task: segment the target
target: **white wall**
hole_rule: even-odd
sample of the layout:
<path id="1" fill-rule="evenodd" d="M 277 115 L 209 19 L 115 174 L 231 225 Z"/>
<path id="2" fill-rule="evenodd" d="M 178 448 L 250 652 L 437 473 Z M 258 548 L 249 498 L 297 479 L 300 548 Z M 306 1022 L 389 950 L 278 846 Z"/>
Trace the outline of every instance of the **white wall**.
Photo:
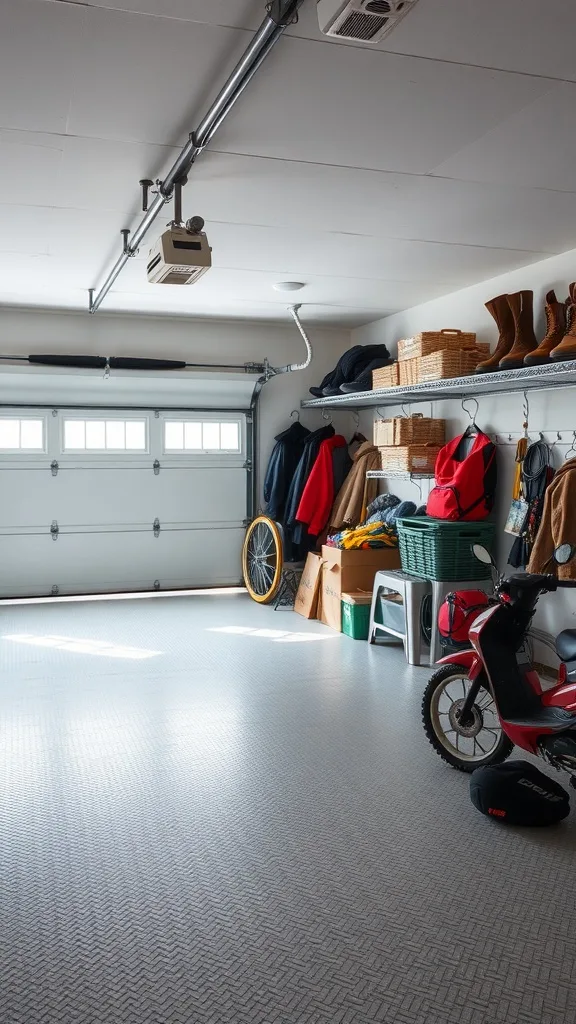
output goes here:
<path id="1" fill-rule="evenodd" d="M 489 341 L 494 348 L 498 331 L 484 304 L 497 295 L 528 289 L 534 289 L 537 339 L 541 339 L 545 332 L 544 304 L 546 292 L 553 287 L 561 301 L 567 296 L 569 282 L 576 280 L 576 250 L 409 309 L 375 322 L 352 332 L 352 342 L 358 344 L 383 342 L 396 354 L 398 340 L 425 330 L 456 328 L 477 333 L 479 341 Z M 497 553 L 500 566 L 504 569 L 513 539 L 502 530 L 510 504 L 516 442 L 522 429 L 522 411 L 523 395 L 479 396 L 478 424 L 488 433 L 497 433 L 502 444 L 499 450 L 499 493 L 497 505 L 498 540 Z M 553 454 L 556 467 L 561 464 L 572 442 L 567 433 L 576 430 L 576 390 L 563 389 L 550 392 L 529 392 L 530 419 L 530 436 L 535 441 L 542 430 L 547 441 L 555 442 L 557 430 L 563 434 L 563 444 L 554 443 Z M 567 592 L 541 599 L 535 625 L 552 633 L 576 624 L 576 597 Z M 462 432 L 470 421 L 457 400 L 416 406 L 410 411 L 447 418 L 450 437 Z M 391 481 L 390 486 L 400 497 L 419 501 L 417 485 L 405 481 Z M 375 415 L 364 413 L 361 422 L 367 435 Z M 400 407 L 384 410 L 386 416 L 401 415 Z M 425 498 L 430 487 L 425 481 L 423 488 Z M 509 431 L 513 436 L 512 444 L 508 442 Z"/>
<path id="2" fill-rule="evenodd" d="M 304 344 L 288 313 L 286 325 L 196 319 L 122 315 L 108 315 L 101 311 L 95 315 L 46 311 L 32 311 L 0 308 L 0 355 L 58 354 L 123 356 L 185 359 L 192 362 L 239 363 L 269 359 L 272 365 L 283 365 L 304 359 Z M 318 383 L 351 343 L 349 330 L 311 328 L 309 334 L 314 350 L 314 359 L 308 370 L 278 377 L 267 384 L 262 393 L 260 427 L 260 470 L 263 475 L 275 434 L 288 425 L 291 410 L 298 409 L 310 386 Z M 308 410 L 301 414 L 302 422 L 314 430 L 323 423 L 320 411 Z M 345 414 L 334 418 L 334 426 L 349 430 L 350 415 Z M 306 326 L 305 306 L 300 313 Z"/>

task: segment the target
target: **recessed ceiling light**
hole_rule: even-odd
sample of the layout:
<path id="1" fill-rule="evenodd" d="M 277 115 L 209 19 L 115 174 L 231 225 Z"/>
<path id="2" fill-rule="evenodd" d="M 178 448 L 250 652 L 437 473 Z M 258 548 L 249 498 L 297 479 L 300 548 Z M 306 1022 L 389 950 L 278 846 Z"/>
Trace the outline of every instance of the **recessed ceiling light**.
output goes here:
<path id="1" fill-rule="evenodd" d="M 284 281 L 282 282 L 278 282 L 273 285 L 274 290 L 286 292 L 299 290 L 305 287 L 305 283 L 297 281 Z"/>

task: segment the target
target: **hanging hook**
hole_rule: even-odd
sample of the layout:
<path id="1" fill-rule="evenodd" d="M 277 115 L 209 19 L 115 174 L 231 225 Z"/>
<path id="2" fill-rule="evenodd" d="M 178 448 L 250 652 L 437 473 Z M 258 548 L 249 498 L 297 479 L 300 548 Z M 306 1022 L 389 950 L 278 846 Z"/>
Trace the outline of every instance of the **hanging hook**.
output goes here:
<path id="1" fill-rule="evenodd" d="M 567 451 L 565 455 L 566 461 L 570 457 L 573 452 L 576 452 L 576 429 L 573 432 L 573 438 L 572 443 L 570 447 Z"/>
<path id="2" fill-rule="evenodd" d="M 419 494 L 419 504 L 422 504 L 422 496 L 423 498 L 422 489 L 422 483 L 420 479 L 416 477 L 411 474 L 410 477 L 410 482 L 416 486 L 418 490 Z"/>
<path id="3" fill-rule="evenodd" d="M 323 417 L 321 418 L 331 424 L 332 422 L 332 417 L 331 413 L 325 410 L 322 410 L 321 416 Z"/>
<path id="4" fill-rule="evenodd" d="M 300 420 L 300 413 L 298 409 L 293 409 L 290 415 L 291 420 L 294 416 L 299 423 Z"/>
<path id="5" fill-rule="evenodd" d="M 359 415 L 357 411 L 353 411 L 352 414 L 354 422 L 356 429 L 358 429 L 360 425 L 360 419 Z"/>
<path id="6" fill-rule="evenodd" d="M 409 406 L 402 402 L 401 407 L 402 415 L 407 418 L 409 418 L 410 417 Z"/>
<path id="7" fill-rule="evenodd" d="M 529 418 L 529 403 L 526 391 L 523 391 L 523 423 L 524 437 L 528 438 Z"/>
<path id="8" fill-rule="evenodd" d="M 468 398 L 463 398 L 461 401 L 461 406 L 464 412 L 466 412 L 470 419 L 472 425 L 476 426 L 476 417 L 478 413 L 479 409 L 479 403 L 477 399 L 473 397 Z M 474 413 L 475 414 L 471 414 L 465 403 L 474 402 L 476 407 Z"/>

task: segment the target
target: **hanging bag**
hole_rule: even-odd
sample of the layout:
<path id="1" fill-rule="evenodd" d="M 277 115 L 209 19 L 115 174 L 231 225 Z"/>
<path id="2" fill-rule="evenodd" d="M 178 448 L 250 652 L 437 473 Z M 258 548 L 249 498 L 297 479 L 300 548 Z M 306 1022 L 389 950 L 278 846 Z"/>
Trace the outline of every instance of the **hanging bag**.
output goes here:
<path id="1" fill-rule="evenodd" d="M 461 435 L 455 438 L 441 449 L 437 457 L 435 469 L 435 485 L 428 498 L 427 513 L 430 517 L 455 521 L 478 521 L 486 519 L 493 508 L 497 481 L 496 448 L 490 438 L 475 426 L 471 426 Z"/>

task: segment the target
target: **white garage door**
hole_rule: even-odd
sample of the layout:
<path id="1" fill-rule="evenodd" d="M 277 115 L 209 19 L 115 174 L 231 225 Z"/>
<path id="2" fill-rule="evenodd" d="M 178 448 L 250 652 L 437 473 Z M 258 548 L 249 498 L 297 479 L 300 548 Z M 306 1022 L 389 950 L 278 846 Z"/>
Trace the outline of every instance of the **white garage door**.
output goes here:
<path id="1" fill-rule="evenodd" d="M 198 412 L 119 410 L 3 409 L 0 415 L 0 596 L 8 597 L 168 589 L 237 584 L 241 576 L 240 560 L 247 504 L 246 415 L 228 411 Z"/>

